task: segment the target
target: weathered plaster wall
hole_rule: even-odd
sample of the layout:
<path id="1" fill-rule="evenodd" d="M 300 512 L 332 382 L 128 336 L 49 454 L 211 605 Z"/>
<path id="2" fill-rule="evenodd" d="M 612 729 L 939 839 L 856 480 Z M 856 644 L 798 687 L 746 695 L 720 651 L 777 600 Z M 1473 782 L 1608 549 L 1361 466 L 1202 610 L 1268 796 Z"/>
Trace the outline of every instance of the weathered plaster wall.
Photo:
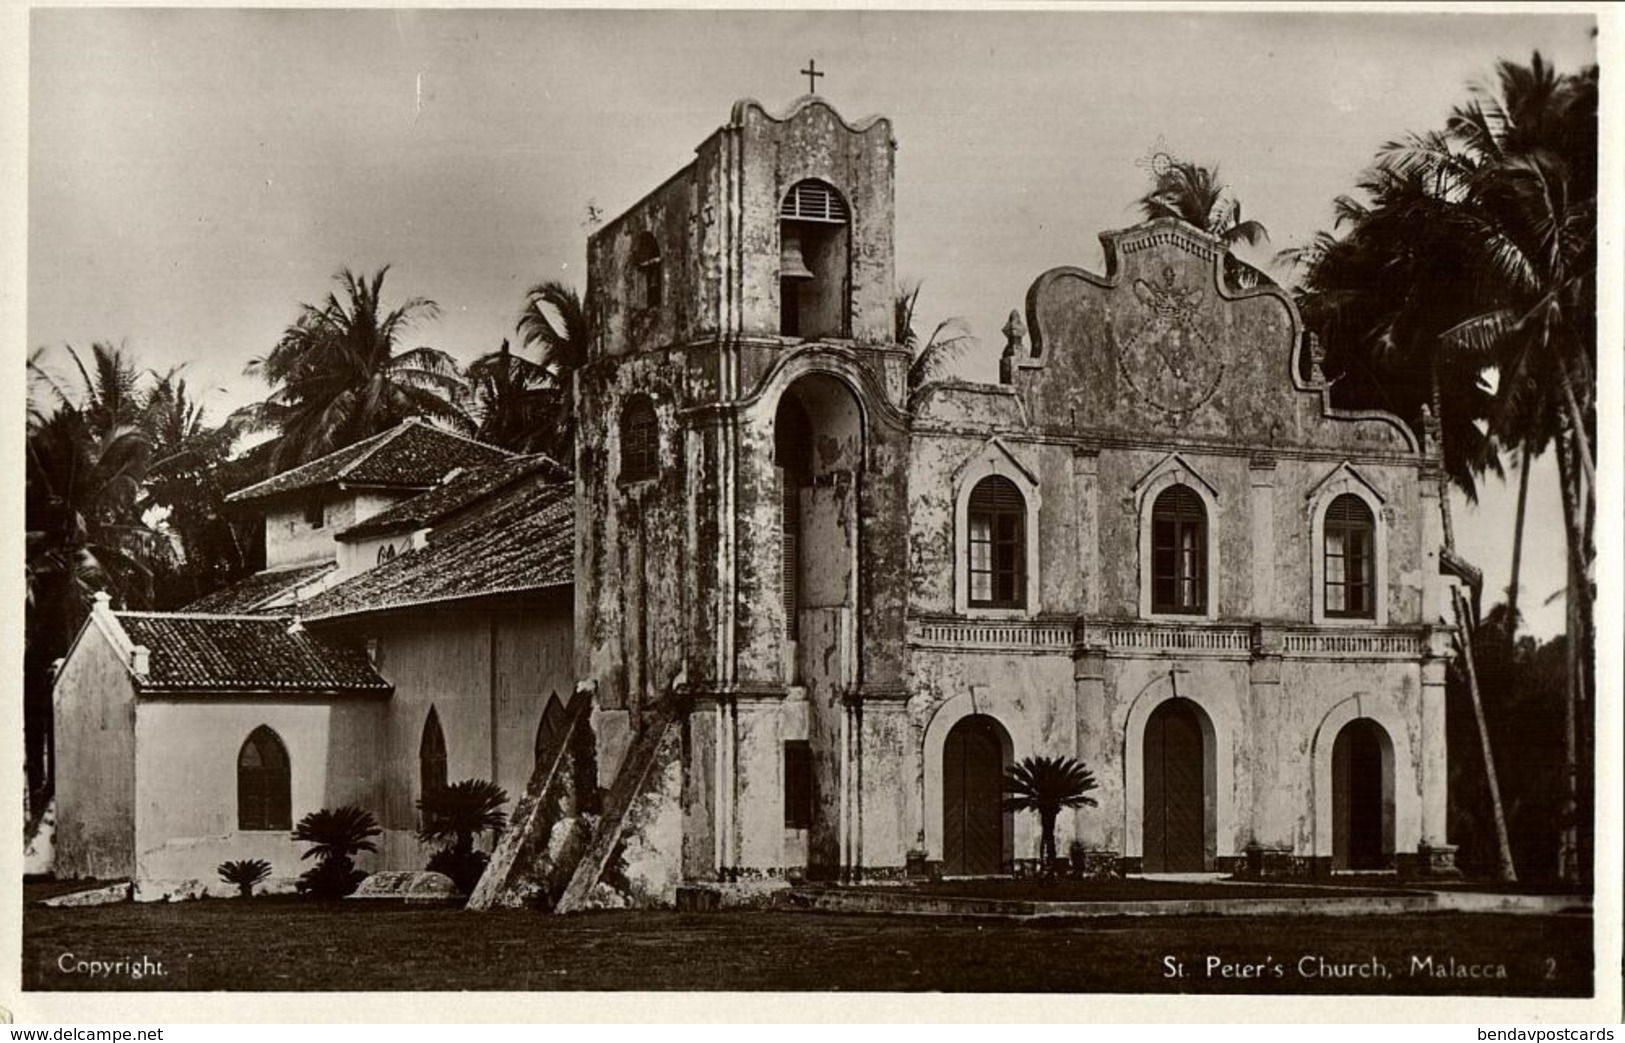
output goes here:
<path id="1" fill-rule="evenodd" d="M 1074 695 L 1071 655 L 1034 655 L 940 651 L 915 648 L 907 714 L 909 743 L 894 753 L 889 744 L 871 751 L 871 763 L 883 763 L 895 754 L 909 767 L 909 815 L 904 826 L 910 849 L 923 851 L 930 860 L 942 860 L 943 746 L 950 729 L 968 714 L 993 716 L 1011 740 L 1011 763 L 1033 755 L 1076 755 L 1079 710 Z M 1030 860 L 1038 856 L 1039 823 L 1031 814 L 1013 817 L 1012 857 Z M 1074 834 L 1073 822 L 1065 815 L 1058 823 L 1058 847 L 1065 854 Z M 1101 774 L 1094 760 L 1088 765 Z"/>
<path id="2" fill-rule="evenodd" d="M 707 212 L 714 221 L 715 206 L 703 210 L 698 201 L 702 178 L 696 164 L 690 164 L 589 239 L 588 254 L 590 296 L 598 322 L 597 334 L 605 354 L 620 355 L 690 340 L 716 319 L 696 261 L 708 227 L 696 215 Z M 657 307 L 643 307 L 642 273 L 637 263 L 637 247 L 644 234 L 652 236 L 660 251 L 661 299 Z"/>
<path id="3" fill-rule="evenodd" d="M 130 878 L 135 872 L 135 831 L 134 822 L 136 761 L 134 689 L 123 657 L 93 619 L 89 622 L 66 659 L 55 684 L 55 766 L 57 818 L 53 870 L 59 878 Z"/>
<path id="4" fill-rule="evenodd" d="M 313 527 L 306 522 L 304 504 L 298 503 L 276 505 L 266 510 L 264 517 L 266 540 L 266 567 L 271 568 L 314 563 L 337 559 L 337 548 L 334 533 L 358 521 L 355 495 L 331 495 L 326 499 L 323 526 Z"/>
<path id="5" fill-rule="evenodd" d="M 556 693 L 564 701 L 574 690 L 569 604 L 557 594 L 516 602 L 500 609 L 464 610 L 435 605 L 362 628 L 377 643 L 376 667 L 395 687 L 386 723 L 388 758 L 379 806 L 373 809 L 387 833 L 381 848 L 384 864 L 392 868 L 420 868 L 430 854 L 412 836 L 418 822 L 416 802 L 421 795 L 419 752 L 430 706 L 435 707 L 446 742 L 448 782 L 480 777 L 500 784 L 510 796 L 509 812 L 524 791 L 534 767 L 535 738 L 549 697 Z"/>
<path id="6" fill-rule="evenodd" d="M 287 890 L 310 863 L 299 861 L 306 846 L 292 841 L 290 831 L 243 831 L 238 829 L 236 771 L 241 745 L 261 724 L 275 730 L 288 753 L 291 778 L 291 825 L 312 811 L 352 804 L 375 810 L 380 805 L 385 701 L 380 699 L 298 700 L 207 695 L 183 700 L 143 698 L 137 708 L 135 728 L 136 760 L 137 899 L 157 899 L 176 894 L 234 894 L 235 888 L 219 881 L 215 868 L 225 860 L 262 858 L 272 865 L 271 890 Z M 362 869 L 380 868 L 379 860 L 364 855 L 357 862 Z"/>
<path id="7" fill-rule="evenodd" d="M 414 545 L 414 535 L 409 532 L 334 543 L 339 567 L 338 575 L 345 578 L 361 573 L 412 549 Z"/>
<path id="8" fill-rule="evenodd" d="M 851 209 L 851 338 L 861 343 L 882 344 L 892 341 L 894 177 L 894 146 L 890 123 L 883 119 L 848 125 L 824 100 L 809 96 L 798 101 L 781 120 L 751 101 L 736 105 L 733 123 L 739 127 L 742 160 L 739 225 L 745 268 L 741 333 L 776 336 L 779 328 L 779 204 L 790 187 L 807 177 L 824 180 L 840 191 Z"/>

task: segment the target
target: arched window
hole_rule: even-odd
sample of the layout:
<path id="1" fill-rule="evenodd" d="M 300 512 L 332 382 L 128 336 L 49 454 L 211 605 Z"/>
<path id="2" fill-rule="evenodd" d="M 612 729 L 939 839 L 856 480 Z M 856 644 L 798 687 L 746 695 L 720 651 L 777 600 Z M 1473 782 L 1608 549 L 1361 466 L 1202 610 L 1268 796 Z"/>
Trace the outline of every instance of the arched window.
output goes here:
<path id="1" fill-rule="evenodd" d="M 444 791 L 447 786 L 447 757 L 446 744 L 436 709 L 431 706 L 424 728 L 420 746 L 420 797 L 427 798 Z"/>
<path id="2" fill-rule="evenodd" d="M 284 745 L 274 731 L 261 725 L 251 733 L 240 749 L 237 764 L 238 828 L 245 831 L 278 831 L 291 829 L 291 775 L 289 761 Z"/>
<path id="3" fill-rule="evenodd" d="M 568 723 L 568 716 L 564 705 L 555 692 L 550 695 L 539 724 L 535 740 L 534 753 L 534 768 L 549 766 L 562 747 Z"/>
<path id="4" fill-rule="evenodd" d="M 845 200 L 832 185 L 810 178 L 793 185 L 780 204 L 781 263 L 780 267 L 781 335 L 802 338 L 850 336 L 850 212 Z"/>
<path id="5" fill-rule="evenodd" d="M 971 607 L 1024 608 L 1026 597 L 1026 502 L 1018 488 L 1007 478 L 992 476 L 981 480 L 972 491 L 968 506 L 968 561 L 967 566 L 969 603 Z"/>
<path id="6" fill-rule="evenodd" d="M 1206 611 L 1207 575 L 1206 549 L 1207 545 L 1205 508 L 1199 496 L 1186 485 L 1172 485 L 1160 494 L 1154 504 L 1152 520 L 1152 610 L 1159 613 L 1202 614 Z"/>
<path id="7" fill-rule="evenodd" d="M 1334 500 L 1327 510 L 1324 523 L 1324 612 L 1329 617 L 1356 618 L 1375 618 L 1374 581 L 1374 520 L 1368 505 L 1357 495 L 1345 493 Z"/>
<path id="8" fill-rule="evenodd" d="M 642 309 L 657 309 L 662 303 L 662 267 L 659 246 L 653 235 L 646 232 L 639 235 L 633 254 L 634 280 L 634 307 Z"/>
<path id="9" fill-rule="evenodd" d="M 646 396 L 639 395 L 630 399 L 623 409 L 621 421 L 621 463 L 620 480 L 627 482 L 656 477 L 659 467 L 659 433 L 658 420 L 653 405 Z"/>

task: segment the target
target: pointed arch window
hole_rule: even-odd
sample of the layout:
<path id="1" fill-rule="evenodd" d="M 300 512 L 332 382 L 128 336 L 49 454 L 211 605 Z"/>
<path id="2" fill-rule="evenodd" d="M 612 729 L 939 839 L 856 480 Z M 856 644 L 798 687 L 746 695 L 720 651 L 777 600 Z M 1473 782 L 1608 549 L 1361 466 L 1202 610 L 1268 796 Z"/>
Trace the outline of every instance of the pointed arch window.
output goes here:
<path id="1" fill-rule="evenodd" d="M 420 744 L 420 797 L 425 799 L 443 792 L 447 787 L 447 750 L 444 736 L 436 709 L 431 707 L 425 723 Z"/>
<path id="2" fill-rule="evenodd" d="M 1369 507 L 1359 496 L 1346 493 L 1337 497 L 1327 510 L 1324 523 L 1324 610 L 1327 617 L 1350 618 L 1375 618 L 1374 581 L 1374 519 Z"/>
<path id="3" fill-rule="evenodd" d="M 973 607 L 1022 608 L 1026 601 L 1027 505 L 1022 493 L 1010 480 L 1000 476 L 991 476 L 981 480 L 972 491 L 968 506 L 968 582 L 969 604 Z"/>
<path id="4" fill-rule="evenodd" d="M 284 745 L 275 732 L 266 726 L 260 726 L 251 733 L 240 748 L 237 765 L 238 829 L 246 831 L 282 831 L 291 829 L 291 775 L 289 759 Z"/>
<path id="5" fill-rule="evenodd" d="M 1205 507 L 1200 497 L 1187 485 L 1173 485 L 1159 495 L 1153 507 L 1152 524 L 1152 610 L 1159 613 L 1200 615 L 1206 612 L 1207 580 L 1207 520 Z"/>
<path id="6" fill-rule="evenodd" d="M 659 430 L 658 417 L 648 396 L 638 395 L 631 398 L 623 409 L 621 423 L 621 482 L 639 481 L 656 477 L 659 470 Z"/>
<path id="7" fill-rule="evenodd" d="M 534 751 L 534 767 L 539 768 L 549 765 L 557 755 L 564 742 L 568 720 L 567 710 L 555 691 L 549 697 L 537 730 Z"/>

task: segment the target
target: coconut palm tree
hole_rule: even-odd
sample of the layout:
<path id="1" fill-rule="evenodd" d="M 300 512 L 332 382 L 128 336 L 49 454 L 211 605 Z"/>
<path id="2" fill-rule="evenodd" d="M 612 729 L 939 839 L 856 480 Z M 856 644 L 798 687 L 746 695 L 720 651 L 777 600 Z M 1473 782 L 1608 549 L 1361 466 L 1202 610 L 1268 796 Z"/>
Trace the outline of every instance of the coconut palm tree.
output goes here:
<path id="1" fill-rule="evenodd" d="M 1378 165 L 1367 172 L 1357 186 L 1365 201 L 1344 195 L 1333 204 L 1341 237 L 1321 232 L 1308 247 L 1281 252 L 1300 275 L 1296 297 L 1307 327 L 1317 333 L 1325 350 L 1324 370 L 1337 406 L 1383 409 L 1405 418 L 1420 435 L 1424 409 L 1441 424 L 1445 469 L 1453 484 L 1472 501 L 1484 473 L 1500 473 L 1494 442 L 1482 428 L 1492 408 L 1492 394 L 1477 356 L 1452 350 L 1441 336 L 1455 325 L 1469 304 L 1471 288 L 1465 281 L 1437 279 L 1437 272 L 1460 270 L 1473 246 L 1445 204 L 1434 195 L 1425 174 Z"/>
<path id="2" fill-rule="evenodd" d="M 475 436 L 483 441 L 522 453 L 544 452 L 569 463 L 569 386 L 560 384 L 550 371 L 513 353 L 506 338 L 499 349 L 475 360 L 466 371 L 471 401 L 471 413 L 476 422 Z"/>
<path id="3" fill-rule="evenodd" d="M 1570 695 L 1565 714 L 1583 730 L 1570 740 L 1572 822 L 1586 824 L 1586 668 L 1593 642 L 1590 610 L 1595 426 L 1596 70 L 1562 77 L 1537 54 L 1528 66 L 1500 62 L 1496 86 L 1476 88 L 1470 101 L 1453 112 L 1445 131 L 1410 136 L 1385 146 L 1363 184 L 1370 203 L 1339 200 L 1339 220 L 1351 226 L 1343 240 L 1323 237 L 1313 246 L 1300 300 L 1307 321 L 1327 338 L 1327 359 L 1398 358 L 1410 374 L 1379 376 L 1372 385 L 1381 397 L 1404 397 L 1406 388 L 1427 387 L 1432 412 L 1442 423 L 1446 467 L 1461 487 L 1466 470 L 1498 471 L 1498 451 L 1512 448 L 1533 457 L 1551 445 L 1558 458 L 1570 557 Z M 1565 865 L 1589 864 L 1579 851 L 1587 841 L 1571 834 Z M 1443 499 L 1446 545 L 1454 546 L 1447 496 Z M 1471 680 L 1470 629 L 1463 620 L 1461 631 Z M 1511 857 L 1502 839 L 1502 872 L 1511 875 Z M 1487 771 L 1492 772 L 1487 731 L 1482 727 Z M 1505 834 L 1494 785 L 1498 833 Z M 1494 371 L 1493 391 L 1482 375 Z"/>
<path id="4" fill-rule="evenodd" d="M 1179 160 L 1172 160 L 1157 170 L 1153 187 L 1137 202 L 1145 219 L 1174 217 L 1220 238 L 1228 251 L 1239 243 L 1257 246 L 1268 239 L 1268 231 L 1260 221 L 1242 218 L 1240 204 L 1220 179 L 1218 168 Z M 1225 271 L 1231 282 L 1240 288 L 1250 288 L 1269 281 L 1266 275 L 1227 252 L 1225 256 Z"/>
<path id="5" fill-rule="evenodd" d="M 1242 220 L 1239 201 L 1229 194 L 1227 186 L 1220 180 L 1218 168 L 1173 159 L 1157 173 L 1154 187 L 1137 202 L 1146 219 L 1175 217 L 1221 238 L 1227 247 L 1243 242 L 1257 246 L 1268 238 L 1267 228 L 1257 220 Z"/>
<path id="6" fill-rule="evenodd" d="M 1412 136 L 1387 148 L 1381 160 L 1400 171 L 1414 171 L 1426 177 L 1471 247 L 1462 270 L 1474 296 L 1440 341 L 1497 373 L 1495 406 L 1488 418 L 1488 431 L 1504 445 L 1533 457 L 1549 447 L 1556 449 L 1569 555 L 1568 606 L 1571 667 L 1565 716 L 1572 721 L 1567 789 L 1572 799 L 1562 858 L 1567 876 L 1578 876 L 1590 862 L 1583 849 L 1589 847 L 1589 667 L 1594 640 L 1592 615 L 1594 540 L 1597 207 L 1596 203 L 1597 83 L 1595 67 L 1564 77 L 1536 52 L 1528 65 L 1499 62 L 1495 83 L 1475 88 L 1470 102 L 1455 109 L 1443 134 Z"/>
<path id="7" fill-rule="evenodd" d="M 964 319 L 952 317 L 940 321 L 923 343 L 914 327 L 915 311 L 921 289 L 919 281 L 905 284 L 894 298 L 894 341 L 911 352 L 911 360 L 907 376 L 907 386 L 910 394 L 943 376 L 945 371 L 976 340 Z"/>
<path id="8" fill-rule="evenodd" d="M 540 346 L 539 365 L 555 390 L 548 394 L 547 412 L 552 418 L 546 438 L 551 453 L 568 465 L 573 461 L 573 439 L 575 416 L 573 381 L 575 372 L 587 363 L 591 330 L 590 319 L 576 289 L 556 280 L 537 283 L 528 290 L 516 328 L 524 348 Z"/>
<path id="9" fill-rule="evenodd" d="M 1004 809 L 1015 811 L 1031 810 L 1039 815 L 1041 828 L 1040 857 L 1045 875 L 1052 875 L 1056 856 L 1055 821 L 1063 808 L 1094 807 L 1098 802 L 1088 794 L 1097 788 L 1093 774 L 1082 762 L 1070 757 L 1029 756 L 1006 769 L 1003 787 L 1006 796 L 1003 802 Z"/>
<path id="10" fill-rule="evenodd" d="M 586 311 L 576 290 L 560 281 L 550 280 L 532 286 L 528 291 L 516 329 L 525 347 L 540 345 L 542 367 L 563 378 L 562 382 L 567 384 L 570 376 L 587 361 L 590 327 Z"/>
<path id="11" fill-rule="evenodd" d="M 245 430 L 274 430 L 278 434 L 270 464 L 278 471 L 312 460 L 396 425 L 407 417 L 422 416 L 465 432 L 472 426 L 456 404 L 463 385 L 454 360 L 445 352 L 425 346 L 401 351 L 400 342 L 412 325 L 438 316 L 438 305 L 425 297 L 414 297 L 391 309 L 383 303 L 382 290 L 388 264 L 369 277 L 344 268 L 336 276 L 343 294 L 330 293 L 320 305 L 306 304 L 269 355 L 251 361 L 246 372 L 264 379 L 274 389 L 267 399 L 236 414 Z"/>
<path id="12" fill-rule="evenodd" d="M 152 462 L 143 487 L 145 503 L 166 510 L 161 526 L 171 534 L 181 553 L 173 568 L 162 569 L 155 579 L 154 601 L 160 606 L 185 604 L 223 586 L 251 570 L 258 522 L 226 512 L 224 498 L 228 492 L 252 479 L 243 463 L 230 460 L 237 433 L 236 424 L 209 426 L 203 404 L 192 397 L 178 367 L 155 378 L 145 397 L 145 423 L 153 442 Z"/>

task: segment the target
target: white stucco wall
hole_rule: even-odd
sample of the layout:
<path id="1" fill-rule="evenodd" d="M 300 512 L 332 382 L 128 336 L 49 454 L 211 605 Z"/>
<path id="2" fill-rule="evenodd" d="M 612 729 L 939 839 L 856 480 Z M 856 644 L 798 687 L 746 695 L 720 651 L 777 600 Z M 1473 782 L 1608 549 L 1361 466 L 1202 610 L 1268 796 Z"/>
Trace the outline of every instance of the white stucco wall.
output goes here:
<path id="1" fill-rule="evenodd" d="M 226 860 L 262 858 L 273 866 L 268 890 L 288 890 L 311 862 L 300 862 L 305 846 L 293 841 L 289 832 L 242 831 L 237 828 L 236 766 L 240 748 L 251 732 L 263 724 L 278 733 L 291 762 L 291 826 L 310 812 L 354 803 L 378 815 L 386 701 L 374 698 L 300 701 L 204 696 L 185 700 L 143 699 L 136 711 L 136 791 L 135 814 L 137 899 L 153 899 L 199 891 L 230 896 L 236 889 L 220 881 L 215 867 Z M 363 854 L 356 863 L 365 870 L 380 868 L 376 857 Z"/>
<path id="2" fill-rule="evenodd" d="M 121 655 L 95 620 L 88 624 L 63 664 L 54 688 L 56 809 L 57 817 L 53 871 L 60 879 L 107 879 L 129 877 L 134 871 L 135 838 L 132 818 L 135 795 L 135 709 L 133 685 Z"/>

